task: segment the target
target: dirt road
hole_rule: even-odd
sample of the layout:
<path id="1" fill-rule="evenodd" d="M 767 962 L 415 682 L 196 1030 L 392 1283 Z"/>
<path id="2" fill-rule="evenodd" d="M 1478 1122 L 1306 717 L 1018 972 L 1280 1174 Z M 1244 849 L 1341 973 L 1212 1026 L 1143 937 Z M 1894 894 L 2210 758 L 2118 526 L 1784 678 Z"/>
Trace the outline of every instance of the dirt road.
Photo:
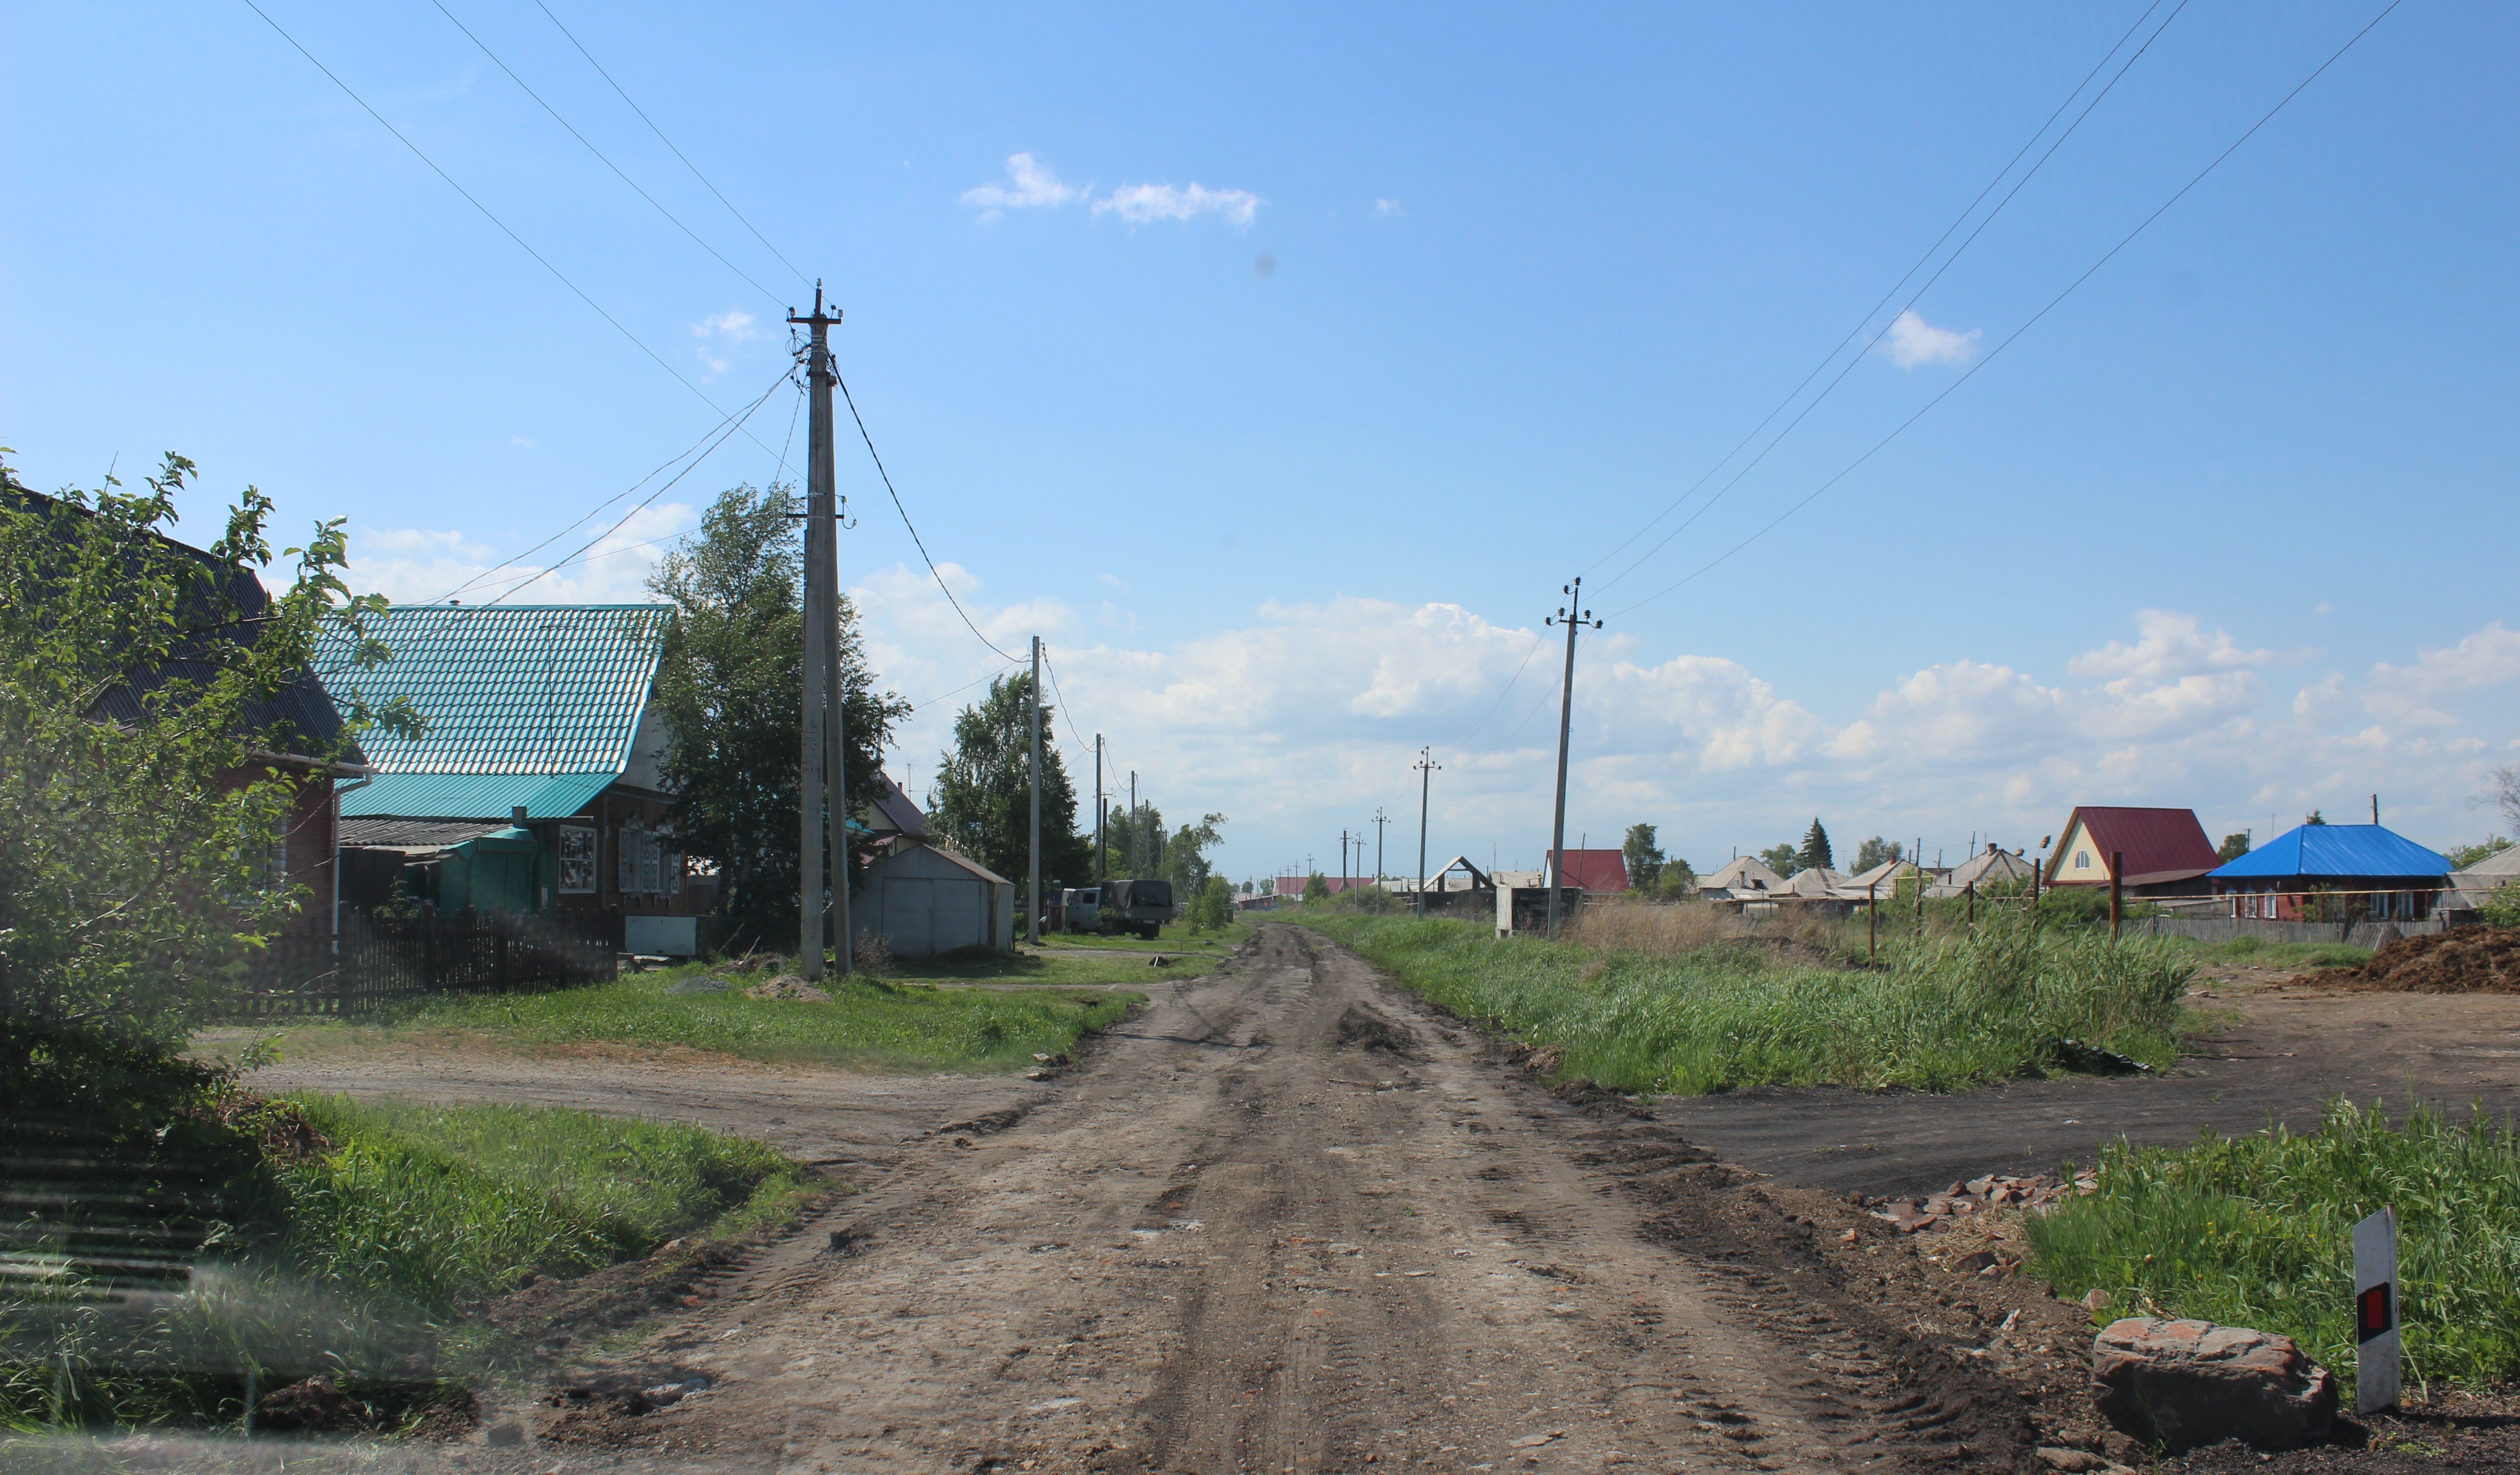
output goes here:
<path id="1" fill-rule="evenodd" d="M 810 1472 L 1144 1468 L 1209 1472 L 1360 1470 L 1372 1463 L 1439 1469 L 2021 1468 L 2033 1444 L 2019 1396 L 1938 1346 L 1810 1249 L 1811 1230 L 1623 1102 L 1560 1102 L 1317 936 L 1273 925 L 1219 973 L 1171 984 L 1075 1069 L 978 1119 L 899 1145 L 862 1197 L 696 1289 L 702 1300 L 615 1363 L 577 1370 L 582 1393 L 491 1413 L 528 1426 L 529 1444 L 471 1457 L 542 1470 L 582 1461 Z"/>

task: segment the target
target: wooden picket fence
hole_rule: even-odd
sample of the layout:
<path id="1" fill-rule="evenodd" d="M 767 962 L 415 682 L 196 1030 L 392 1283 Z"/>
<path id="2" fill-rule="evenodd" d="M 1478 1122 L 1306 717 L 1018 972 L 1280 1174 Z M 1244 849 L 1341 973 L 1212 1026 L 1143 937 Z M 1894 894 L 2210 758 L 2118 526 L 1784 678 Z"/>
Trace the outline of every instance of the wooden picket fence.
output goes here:
<path id="1" fill-rule="evenodd" d="M 231 1020 L 315 1016 L 351 1017 L 393 1003 L 434 994 L 533 992 L 617 977 L 620 919 L 609 914 L 460 914 L 444 916 L 426 911 L 406 917 L 345 915 L 339 935 L 284 936 L 263 949 L 219 1012 Z"/>

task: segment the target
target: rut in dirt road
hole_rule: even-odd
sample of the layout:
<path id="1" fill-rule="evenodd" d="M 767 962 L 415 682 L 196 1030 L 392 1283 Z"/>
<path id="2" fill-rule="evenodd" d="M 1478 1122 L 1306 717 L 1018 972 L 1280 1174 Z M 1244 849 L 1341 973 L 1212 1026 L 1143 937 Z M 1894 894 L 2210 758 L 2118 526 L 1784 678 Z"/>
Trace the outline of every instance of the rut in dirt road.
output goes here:
<path id="1" fill-rule="evenodd" d="M 536 1459 L 576 1453 L 692 1465 L 813 1472 L 1058 1469 L 1310 1472 L 1390 1464 L 1438 1469 L 2019 1469 L 2034 1441 L 2015 1396 L 1879 1312 L 1807 1245 L 1808 1231 L 1660 1123 L 1600 1093 L 1547 1093 L 1506 1064 L 1494 1046 L 1383 983 L 1355 957 L 1299 928 L 1267 925 L 1222 971 L 1171 985 L 1014 1116 L 959 1123 L 905 1148 L 890 1176 L 810 1231 L 728 1274 L 704 1306 L 533 1413 Z"/>

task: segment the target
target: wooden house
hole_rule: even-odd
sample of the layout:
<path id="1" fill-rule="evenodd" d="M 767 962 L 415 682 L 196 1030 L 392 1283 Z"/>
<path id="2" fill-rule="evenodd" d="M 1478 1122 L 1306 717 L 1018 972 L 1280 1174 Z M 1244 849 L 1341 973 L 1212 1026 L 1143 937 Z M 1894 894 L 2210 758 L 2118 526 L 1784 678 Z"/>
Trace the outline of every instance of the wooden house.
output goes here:
<path id="1" fill-rule="evenodd" d="M 2045 884 L 2049 887 L 2108 887 L 2114 873 L 2125 896 L 2198 896 L 2206 890 L 2202 880 L 2222 860 L 2191 809 L 2101 806 L 2078 806 L 2071 814 L 2055 848 L 2046 863 Z"/>
<path id="2" fill-rule="evenodd" d="M 2296 921 L 2420 920 L 2429 917 L 2443 891 L 2452 886 L 2448 859 L 2378 825 L 2303 825 L 2210 872 L 2213 893 L 2228 898 L 2231 916 Z"/>

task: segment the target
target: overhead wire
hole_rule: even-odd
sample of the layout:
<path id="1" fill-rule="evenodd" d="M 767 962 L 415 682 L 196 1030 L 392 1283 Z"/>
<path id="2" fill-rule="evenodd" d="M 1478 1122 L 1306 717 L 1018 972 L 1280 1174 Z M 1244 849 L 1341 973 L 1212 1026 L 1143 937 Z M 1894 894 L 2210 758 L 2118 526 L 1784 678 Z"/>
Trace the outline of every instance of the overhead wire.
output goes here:
<path id="1" fill-rule="evenodd" d="M 1716 567 L 1774 529 L 1849 475 L 1966 382 L 2055 308 L 2196 187 L 2404 2 L 2392 1 L 2143 220 L 1970 368 L 1832 476 L 1751 534 L 1680 580 L 1614 612 L 1613 619 L 1665 597 Z"/>
<path id="2" fill-rule="evenodd" d="M 622 527 L 706 460 L 707 456 L 742 427 L 743 421 L 765 404 L 778 387 L 778 380 L 758 398 L 698 456 L 672 478 L 659 486 L 608 528 L 567 557 L 550 567 L 537 570 L 485 602 L 495 604 L 519 589 L 528 586 L 560 568 L 569 566 Z"/>
<path id="3" fill-rule="evenodd" d="M 782 299 L 718 250 L 635 181 L 554 108 L 447 8 L 442 0 L 430 0 L 435 8 L 557 122 L 662 216 L 774 305 L 778 305 Z"/>
<path id="4" fill-rule="evenodd" d="M 967 627 L 983 645 L 1010 662 L 1021 659 L 999 648 L 981 631 L 943 578 L 892 482 L 844 380 L 834 368 L 833 375 L 889 496 L 936 584 Z"/>
<path id="5" fill-rule="evenodd" d="M 1912 292 L 1892 319 L 1893 325 L 1902 316 L 1911 311 L 1950 269 L 1984 231 L 1988 228 L 2003 209 L 2038 173 L 2062 145 L 2071 137 L 2097 107 L 2114 89 L 2136 63 L 2149 50 L 2151 46 L 2185 8 L 2187 0 L 2180 0 L 2179 4 L 2152 33 L 2126 59 L 2117 71 L 2065 129 L 2055 139 L 2040 156 L 2038 160 L 2014 182 L 2011 188 L 1979 222 L 1925 282 Z M 2096 75 L 2099 69 L 2107 65 L 2108 60 L 2125 44 L 2126 36 L 2122 36 L 2093 69 L 2092 73 L 2087 75 L 2068 96 L 2064 103 L 2049 117 L 2004 167 L 1971 202 L 1928 250 L 1900 280 L 1879 303 L 1875 305 L 1847 336 L 1839 341 L 1794 391 L 1762 421 L 1760 427 L 1756 428 L 1729 453 L 1724 459 L 1727 463 L 1754 438 L 1758 435 L 1759 431 L 1790 403 L 1829 363 L 1834 361 L 1839 353 L 1856 337 L 1865 334 L 1873 318 L 1879 314 L 1880 307 L 1896 296 L 1901 288 L 1930 259 L 1944 241 L 1967 219 L 1969 214 L 1975 210 L 1977 204 L 2010 172 L 2012 167 L 2038 141 L 2053 123 L 2055 116 L 2059 115 L 2089 84 L 2092 75 Z M 1720 488 L 1687 519 L 1647 550 L 1602 583 L 1601 587 L 1606 588 L 1622 580 L 1669 544 L 1697 520 L 1764 461 L 1786 438 L 1790 436 L 1794 429 L 1820 406 L 1863 360 L 1865 355 L 1879 341 L 1881 335 L 1889 331 L 1886 324 L 1883 329 L 1871 335 L 1865 344 L 1854 356 L 1850 357 L 1836 375 L 1779 430 L 1758 454 L 1745 464 Z M 1691 487 L 1690 491 L 1676 501 L 1652 521 L 1657 522 L 1677 510 L 1684 502 L 1716 473 L 1711 469 L 1707 476 Z M 2131 36 L 2159 6 L 2162 0 L 2154 0 L 2153 5 L 2145 11 L 2126 35 Z M 1623 541 L 1620 548 L 1643 534 L 1642 529 L 1639 534 L 1631 535 L 1630 539 Z M 1606 562 L 1610 557 L 1615 557 L 1616 549 L 1612 554 L 1598 561 L 1593 567 L 1598 568 L 1600 562 Z M 1720 470 L 1723 462 L 1719 462 L 1716 469 Z"/>
<path id="6" fill-rule="evenodd" d="M 414 143 L 258 5 L 254 0 L 243 0 L 260 19 L 460 196 L 586 305 L 685 388 L 722 415 L 726 413 L 713 399 L 618 320 Z"/>
<path id="7" fill-rule="evenodd" d="M 717 188 L 662 131 L 543 1 L 537 0 L 538 6 L 552 22 L 623 101 L 730 213 L 805 285 L 813 285 L 810 279 L 782 253 Z"/>

